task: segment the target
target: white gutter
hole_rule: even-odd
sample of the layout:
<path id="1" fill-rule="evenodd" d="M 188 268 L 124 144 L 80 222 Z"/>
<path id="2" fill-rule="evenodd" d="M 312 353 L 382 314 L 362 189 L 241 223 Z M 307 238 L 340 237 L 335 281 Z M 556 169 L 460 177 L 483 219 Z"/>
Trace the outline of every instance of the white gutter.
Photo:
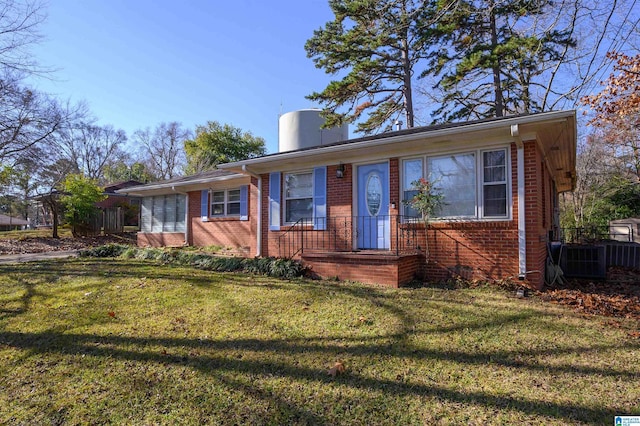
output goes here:
<path id="1" fill-rule="evenodd" d="M 517 149 L 517 183 L 518 205 L 518 251 L 519 263 L 518 278 L 523 281 L 527 275 L 526 264 L 526 227 L 525 188 L 524 151 L 524 145 L 519 132 L 519 127 L 517 123 L 511 126 L 511 135 L 514 137 Z"/>
<path id="2" fill-rule="evenodd" d="M 262 253 L 261 247 L 262 241 L 262 213 L 261 209 L 262 199 L 262 192 L 261 190 L 262 180 L 261 176 L 249 171 L 246 165 L 242 165 L 242 171 L 248 174 L 253 177 L 257 178 L 258 181 L 257 186 L 258 193 L 257 212 L 257 218 L 256 241 L 257 246 L 256 255 L 258 257 L 260 257 Z M 246 195 L 250 198 L 250 192 Z"/>

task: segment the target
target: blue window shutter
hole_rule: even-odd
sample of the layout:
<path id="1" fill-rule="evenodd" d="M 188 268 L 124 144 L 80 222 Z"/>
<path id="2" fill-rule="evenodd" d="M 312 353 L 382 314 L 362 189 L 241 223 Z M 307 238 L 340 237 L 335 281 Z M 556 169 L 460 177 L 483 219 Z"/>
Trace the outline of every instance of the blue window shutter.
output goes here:
<path id="1" fill-rule="evenodd" d="M 269 186 L 269 230 L 280 230 L 280 204 L 281 190 L 280 185 L 281 177 L 281 173 L 276 172 L 270 173 Z"/>
<path id="2" fill-rule="evenodd" d="M 201 193 L 201 221 L 203 222 L 207 222 L 208 220 L 209 205 L 208 196 L 209 191 L 207 190 L 202 190 Z"/>
<path id="3" fill-rule="evenodd" d="M 314 229 L 319 230 L 326 230 L 326 194 L 327 176 L 326 167 L 318 167 L 313 170 L 314 190 L 313 205 Z"/>
<path id="4" fill-rule="evenodd" d="M 244 185 L 240 187 L 240 220 L 243 221 L 247 221 L 248 219 L 248 185 Z"/>

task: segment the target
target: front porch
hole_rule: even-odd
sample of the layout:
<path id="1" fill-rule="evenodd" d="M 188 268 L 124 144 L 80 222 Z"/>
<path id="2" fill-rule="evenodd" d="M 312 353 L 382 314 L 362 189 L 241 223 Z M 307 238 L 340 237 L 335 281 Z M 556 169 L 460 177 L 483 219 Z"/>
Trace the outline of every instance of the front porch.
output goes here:
<path id="1" fill-rule="evenodd" d="M 407 284 L 423 274 L 424 255 L 418 243 L 418 233 L 424 226 L 417 218 L 398 215 L 382 215 L 374 217 L 366 216 L 345 216 L 299 220 L 278 237 L 279 256 L 286 258 L 299 258 L 314 276 L 397 287 Z"/>

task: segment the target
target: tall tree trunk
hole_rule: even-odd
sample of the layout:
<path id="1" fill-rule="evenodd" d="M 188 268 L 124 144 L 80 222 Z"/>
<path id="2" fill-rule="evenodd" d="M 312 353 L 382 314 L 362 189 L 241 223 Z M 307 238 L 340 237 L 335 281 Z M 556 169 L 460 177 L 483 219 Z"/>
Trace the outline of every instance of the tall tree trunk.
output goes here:
<path id="1" fill-rule="evenodd" d="M 406 122 L 407 128 L 414 128 L 414 123 L 413 104 L 412 97 L 411 66 L 410 66 L 408 42 L 406 36 L 402 41 L 402 60 L 403 66 L 404 88 L 404 102 L 406 117 Z"/>
<path id="2" fill-rule="evenodd" d="M 495 62 L 492 68 L 493 76 L 495 99 L 495 111 L 496 117 L 502 117 L 504 114 L 504 103 L 501 85 L 500 70 L 500 60 L 496 58 Z M 495 5 L 493 1 L 489 1 L 489 20 L 491 35 L 491 44 L 492 56 L 498 44 L 498 38 L 496 26 L 496 20 L 494 10 Z"/>

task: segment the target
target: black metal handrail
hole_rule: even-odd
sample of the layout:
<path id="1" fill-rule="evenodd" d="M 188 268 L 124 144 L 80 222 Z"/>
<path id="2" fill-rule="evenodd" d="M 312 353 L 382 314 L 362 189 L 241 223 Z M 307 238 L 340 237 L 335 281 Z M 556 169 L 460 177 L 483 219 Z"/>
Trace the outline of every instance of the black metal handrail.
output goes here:
<path id="1" fill-rule="evenodd" d="M 632 224 L 621 224 L 623 223 L 609 226 L 593 226 L 569 228 L 560 228 L 560 240 L 565 243 L 587 243 L 610 240 L 623 241 L 634 241 L 633 228 Z M 624 232 L 619 229 L 624 227 Z"/>
<path id="2" fill-rule="evenodd" d="M 417 230 L 421 227 L 423 222 L 415 217 L 396 215 L 382 215 L 374 217 L 366 216 L 338 216 L 326 218 L 302 218 L 297 221 L 278 237 L 279 257 L 291 258 L 299 253 L 312 251 L 335 252 L 354 252 L 364 250 L 383 250 L 398 253 L 418 250 Z"/>

